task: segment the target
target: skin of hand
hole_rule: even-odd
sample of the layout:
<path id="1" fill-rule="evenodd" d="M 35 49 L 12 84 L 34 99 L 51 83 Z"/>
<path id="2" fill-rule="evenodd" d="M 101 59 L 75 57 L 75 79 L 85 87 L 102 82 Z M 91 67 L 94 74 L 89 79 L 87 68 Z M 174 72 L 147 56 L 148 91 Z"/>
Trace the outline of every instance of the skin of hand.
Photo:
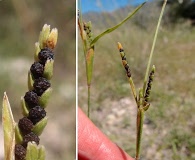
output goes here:
<path id="1" fill-rule="evenodd" d="M 130 156 L 114 143 L 109 140 L 88 118 L 78 106 L 78 160 L 134 160 L 134 159 L 130 157 Z"/>

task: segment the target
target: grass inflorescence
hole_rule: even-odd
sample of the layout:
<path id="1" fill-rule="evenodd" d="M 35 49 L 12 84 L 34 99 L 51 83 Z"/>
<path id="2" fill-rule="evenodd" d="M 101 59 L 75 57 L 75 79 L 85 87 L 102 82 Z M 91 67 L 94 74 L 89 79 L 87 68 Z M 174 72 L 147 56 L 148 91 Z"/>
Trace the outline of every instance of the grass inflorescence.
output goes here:
<path id="1" fill-rule="evenodd" d="M 141 142 L 142 138 L 143 126 L 145 111 L 147 111 L 150 105 L 149 101 L 152 84 L 154 77 L 155 70 L 155 66 L 153 64 L 151 71 L 149 71 L 151 64 L 152 59 L 158 33 L 160 25 L 160 24 L 163 14 L 166 4 L 167 0 L 164 0 L 164 4 L 163 4 L 162 8 L 158 22 L 156 30 L 153 41 L 153 43 L 149 58 L 144 80 L 143 87 L 138 90 L 138 97 L 136 94 L 137 91 L 133 82 L 129 65 L 126 59 L 126 54 L 125 56 L 124 50 L 121 44 L 119 42 L 118 44 L 118 48 L 122 59 L 122 63 L 126 71 L 126 74 L 129 79 L 130 86 L 136 102 L 137 108 L 137 118 L 136 129 L 137 133 L 136 138 L 136 151 L 135 160 L 139 160 L 140 159 L 141 151 Z"/>
<path id="2" fill-rule="evenodd" d="M 5 149 L 5 157 L 14 157 L 14 154 L 16 160 L 45 160 L 45 151 L 44 146 L 39 145 L 40 140 L 40 136 L 44 129 L 47 123 L 48 118 L 46 117 L 46 113 L 45 109 L 48 103 L 52 90 L 50 81 L 53 75 L 54 54 L 53 50 L 56 46 L 58 33 L 57 29 L 55 28 L 50 31 L 50 26 L 45 24 L 40 34 L 39 38 L 39 42 L 35 43 L 35 51 L 34 58 L 35 62 L 31 66 L 28 75 L 28 89 L 29 89 L 21 99 L 22 112 L 23 116 L 16 125 L 13 123 L 14 130 L 10 130 L 9 125 L 3 122 L 4 126 L 4 135 L 6 136 L 7 132 L 12 132 L 15 138 L 10 137 L 8 138 L 4 138 L 5 142 L 5 146 L 13 146 L 14 153 L 9 151 Z M 3 113 L 5 109 L 9 107 L 7 100 L 5 95 L 3 102 Z M 12 118 L 7 114 L 3 114 L 5 121 Z M 15 142 L 9 143 L 11 141 L 5 141 L 8 139 L 15 139 Z"/>

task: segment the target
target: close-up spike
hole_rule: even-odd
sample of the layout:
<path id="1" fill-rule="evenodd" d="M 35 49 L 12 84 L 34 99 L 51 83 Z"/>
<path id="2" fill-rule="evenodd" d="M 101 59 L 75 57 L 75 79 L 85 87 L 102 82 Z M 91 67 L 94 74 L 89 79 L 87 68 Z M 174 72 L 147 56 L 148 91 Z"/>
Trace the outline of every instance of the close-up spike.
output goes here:
<path id="1" fill-rule="evenodd" d="M 37 52 L 35 57 L 36 62 L 31 65 L 28 78 L 29 90 L 25 94 L 25 96 L 21 98 L 22 104 L 22 110 L 24 117 L 20 119 L 17 125 L 15 130 L 16 138 L 15 152 L 15 156 L 17 160 L 28 160 L 25 156 L 27 147 L 29 142 L 36 142 L 35 144 L 39 145 L 40 138 L 39 137 L 45 127 L 47 123 L 46 113 L 45 108 L 46 106 L 52 90 L 51 87 L 50 80 L 53 74 L 53 69 L 54 57 L 53 50 L 56 44 L 57 40 L 57 29 L 52 30 L 50 34 L 50 25 L 44 25 L 39 38 L 39 43 L 36 43 L 36 47 L 41 49 L 38 54 Z M 51 59 L 52 61 L 52 65 L 45 65 L 48 64 Z M 40 44 L 40 46 L 37 45 Z"/>
<path id="2" fill-rule="evenodd" d="M 153 65 L 152 69 L 149 75 L 147 86 L 144 97 L 146 103 L 147 102 L 149 101 L 151 89 L 154 77 L 155 70 L 155 66 Z"/>

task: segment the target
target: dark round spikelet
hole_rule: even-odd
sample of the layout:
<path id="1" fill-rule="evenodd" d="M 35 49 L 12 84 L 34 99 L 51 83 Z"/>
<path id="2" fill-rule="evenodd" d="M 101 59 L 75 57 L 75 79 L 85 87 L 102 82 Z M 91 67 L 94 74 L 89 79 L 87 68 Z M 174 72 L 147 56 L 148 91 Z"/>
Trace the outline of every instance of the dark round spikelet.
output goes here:
<path id="1" fill-rule="evenodd" d="M 26 93 L 24 97 L 24 99 L 27 104 L 29 108 L 32 108 L 38 105 L 38 95 L 33 91 L 30 91 L 26 92 Z"/>
<path id="2" fill-rule="evenodd" d="M 23 135 L 25 135 L 31 132 L 33 127 L 33 122 L 31 122 L 31 120 L 26 117 L 22 117 L 24 118 L 20 119 L 18 124 L 19 128 Z"/>
<path id="3" fill-rule="evenodd" d="M 40 140 L 39 137 L 34 133 L 32 132 L 28 134 L 23 137 L 23 142 L 22 144 L 26 149 L 28 142 L 32 142 L 33 141 L 38 145 Z"/>
<path id="4" fill-rule="evenodd" d="M 37 106 L 33 108 L 29 111 L 29 115 L 28 118 L 33 122 L 31 123 L 35 124 L 40 121 L 40 120 L 46 116 L 46 112 L 42 107 L 38 106 Z"/>
<path id="5" fill-rule="evenodd" d="M 40 96 L 41 96 L 44 91 L 48 89 L 51 85 L 49 81 L 45 78 L 41 77 L 37 78 L 39 79 L 35 79 L 33 86 L 35 90 L 35 91 L 39 97 Z"/>
<path id="6" fill-rule="evenodd" d="M 26 156 L 26 150 L 22 145 L 18 144 L 16 144 L 15 147 L 15 160 L 24 160 Z"/>
<path id="7" fill-rule="evenodd" d="M 54 54 L 51 49 L 47 48 L 44 48 L 43 50 L 42 48 L 38 55 L 38 57 L 41 63 L 44 64 L 45 64 L 45 62 L 49 59 L 54 59 Z"/>
<path id="8" fill-rule="evenodd" d="M 43 76 L 44 68 L 44 67 L 41 63 L 37 62 L 34 62 L 31 66 L 30 70 L 32 74 L 34 79 L 36 79 Z"/>

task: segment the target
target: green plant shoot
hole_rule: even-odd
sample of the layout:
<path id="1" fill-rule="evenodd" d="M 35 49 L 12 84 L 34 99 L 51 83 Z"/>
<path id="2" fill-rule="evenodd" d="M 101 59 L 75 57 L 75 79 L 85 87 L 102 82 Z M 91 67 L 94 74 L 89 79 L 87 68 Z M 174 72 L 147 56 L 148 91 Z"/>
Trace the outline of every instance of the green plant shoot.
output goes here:
<path id="1" fill-rule="evenodd" d="M 82 20 L 82 14 L 80 13 L 78 21 L 79 31 L 80 29 L 80 34 L 83 44 L 83 49 L 85 58 L 86 68 L 87 83 L 88 89 L 88 105 L 87 114 L 90 119 L 90 94 L 91 82 L 93 74 L 93 69 L 94 53 L 95 43 L 101 38 L 107 34 L 112 32 L 118 28 L 122 25 L 134 15 L 145 3 L 145 2 L 140 5 L 123 20 L 119 23 L 113 27 L 106 30 L 100 34 L 93 38 L 93 35 L 91 31 L 92 29 L 91 22 L 85 23 Z"/>
<path id="2" fill-rule="evenodd" d="M 137 108 L 137 122 L 136 126 L 137 130 L 136 139 L 136 153 L 135 160 L 139 160 L 140 159 L 141 149 L 141 144 L 143 128 L 144 117 L 145 111 L 147 111 L 150 105 L 149 100 L 151 89 L 152 84 L 154 76 L 155 71 L 155 67 L 154 64 L 152 68 L 150 72 L 150 68 L 150 67 L 156 41 L 160 25 L 161 20 L 163 15 L 167 0 L 164 0 L 164 1 L 161 12 L 159 18 L 156 30 L 153 41 L 152 47 L 149 58 L 145 76 L 143 88 L 141 89 L 139 89 L 139 93 L 138 97 L 137 97 L 135 85 L 134 86 L 133 80 L 131 75 L 131 71 L 128 63 L 126 57 L 125 53 L 121 44 L 118 41 L 118 48 L 122 59 L 122 63 L 126 71 L 127 76 L 129 80 L 130 85 L 134 98 L 136 102 Z"/>

